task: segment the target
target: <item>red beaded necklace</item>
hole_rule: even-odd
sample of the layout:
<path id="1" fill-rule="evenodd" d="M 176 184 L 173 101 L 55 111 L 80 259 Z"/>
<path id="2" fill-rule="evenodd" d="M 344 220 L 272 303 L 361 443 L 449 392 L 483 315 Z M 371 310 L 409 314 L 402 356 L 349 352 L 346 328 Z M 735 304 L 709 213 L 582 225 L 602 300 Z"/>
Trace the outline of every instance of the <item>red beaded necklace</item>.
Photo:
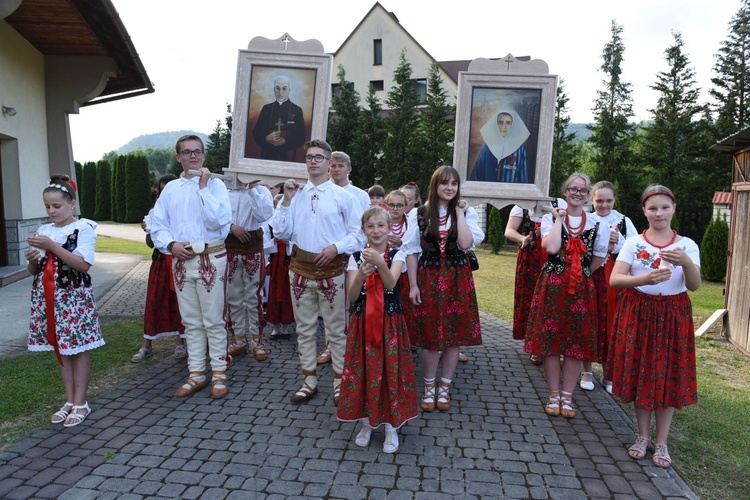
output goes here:
<path id="1" fill-rule="evenodd" d="M 580 225 L 572 228 L 569 222 L 571 215 L 566 216 L 565 223 L 569 237 L 574 238 L 580 236 L 583 232 L 585 228 L 586 222 L 586 212 L 582 212 Z"/>
<path id="2" fill-rule="evenodd" d="M 391 229 L 391 233 L 399 237 L 401 237 L 405 232 L 405 218 L 402 218 L 401 222 L 396 224 L 392 224 Z"/>
<path id="3" fill-rule="evenodd" d="M 649 240 L 646 235 L 647 230 L 643 230 L 642 235 L 643 239 L 650 245 L 658 249 L 662 249 L 668 247 L 673 244 L 676 240 L 678 235 L 676 230 L 672 230 L 673 234 L 671 240 L 665 245 L 659 246 L 661 245 L 657 245 Z"/>

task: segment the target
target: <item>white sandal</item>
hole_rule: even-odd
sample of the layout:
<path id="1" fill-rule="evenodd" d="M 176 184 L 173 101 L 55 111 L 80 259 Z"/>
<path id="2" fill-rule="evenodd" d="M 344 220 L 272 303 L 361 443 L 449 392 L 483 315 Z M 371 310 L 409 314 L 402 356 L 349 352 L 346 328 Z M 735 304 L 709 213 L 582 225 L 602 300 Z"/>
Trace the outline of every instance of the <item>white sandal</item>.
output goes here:
<path id="1" fill-rule="evenodd" d="M 72 411 L 63 425 L 66 427 L 73 427 L 78 425 L 82 423 L 90 414 L 91 410 L 87 402 L 85 402 L 84 405 L 75 405 L 72 407 Z M 77 410 L 81 410 L 83 409 L 87 410 L 85 414 L 78 413 Z"/>
<path id="2" fill-rule="evenodd" d="M 56 424 L 64 423 L 67 419 L 71 412 L 65 410 L 70 406 L 72 412 L 72 408 L 75 408 L 74 403 L 70 402 L 66 402 L 64 406 L 60 408 L 60 410 L 54 413 L 51 419 L 51 423 Z"/>
<path id="3" fill-rule="evenodd" d="M 355 439 L 355 444 L 360 447 L 367 447 L 369 444 L 373 428 L 370 426 L 363 423 L 361 428 Z"/>
<path id="4" fill-rule="evenodd" d="M 399 448 L 399 441 L 397 431 L 397 429 L 386 423 L 385 432 L 385 438 L 383 446 L 383 452 L 389 454 L 395 453 Z"/>
<path id="5" fill-rule="evenodd" d="M 143 347 L 141 347 L 137 353 L 131 357 L 131 363 L 139 363 L 147 359 L 151 358 L 153 354 L 152 349 L 148 349 Z"/>

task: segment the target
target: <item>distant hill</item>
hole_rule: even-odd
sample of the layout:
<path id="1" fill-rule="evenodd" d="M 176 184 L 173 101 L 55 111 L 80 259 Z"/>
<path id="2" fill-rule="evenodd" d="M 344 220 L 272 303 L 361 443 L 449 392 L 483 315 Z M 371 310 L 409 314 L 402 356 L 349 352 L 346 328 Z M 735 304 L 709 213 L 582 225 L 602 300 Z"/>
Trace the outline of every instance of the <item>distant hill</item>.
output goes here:
<path id="1" fill-rule="evenodd" d="M 135 150 L 149 147 L 158 148 L 174 148 L 177 139 L 186 134 L 195 134 L 202 138 L 205 144 L 208 139 L 207 134 L 188 130 L 172 131 L 141 135 L 133 139 L 117 150 L 118 155 L 125 155 Z"/>
<path id="2" fill-rule="evenodd" d="M 208 135 L 203 133 L 185 130 L 179 131 L 172 131 L 141 135 L 133 139 L 117 150 L 117 155 L 125 155 L 135 150 L 142 149 L 149 147 L 158 148 L 173 148 L 177 139 L 183 135 L 191 133 L 195 134 L 202 138 L 205 144 L 208 142 Z M 591 135 L 591 131 L 586 128 L 588 124 L 578 123 L 570 123 L 567 129 L 568 133 L 576 133 L 576 140 L 587 140 Z"/>
<path id="3" fill-rule="evenodd" d="M 575 140 L 586 140 L 592 136 L 592 132 L 586 128 L 590 124 L 577 123 L 570 123 L 566 129 L 567 133 L 576 133 Z"/>

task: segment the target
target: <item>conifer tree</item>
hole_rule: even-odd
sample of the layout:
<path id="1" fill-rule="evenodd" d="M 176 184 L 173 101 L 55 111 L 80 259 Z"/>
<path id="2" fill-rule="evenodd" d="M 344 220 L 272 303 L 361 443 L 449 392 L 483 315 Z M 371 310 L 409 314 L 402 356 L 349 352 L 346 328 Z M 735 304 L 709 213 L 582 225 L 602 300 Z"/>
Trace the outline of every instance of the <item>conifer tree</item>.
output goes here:
<path id="1" fill-rule="evenodd" d="M 664 51 L 668 69 L 657 74 L 657 81 L 651 88 L 659 92 L 658 104 L 653 110 L 653 123 L 644 129 L 641 166 L 644 170 L 644 177 L 650 182 L 658 182 L 670 187 L 674 192 L 681 205 L 709 205 L 712 192 L 706 193 L 704 188 L 710 184 L 710 192 L 727 177 L 722 175 L 712 179 L 706 177 L 706 172 L 715 154 L 707 150 L 712 143 L 701 131 L 701 120 L 707 110 L 706 106 L 699 103 L 699 90 L 696 86 L 695 73 L 691 67 L 688 56 L 683 52 L 684 42 L 679 32 L 673 32 L 674 43 Z"/>
<path id="2" fill-rule="evenodd" d="M 453 165 L 453 144 L 455 128 L 455 106 L 450 104 L 447 93 L 443 86 L 443 80 L 440 74 L 440 66 L 434 60 L 429 70 L 426 101 L 428 107 L 419 114 L 419 119 L 417 151 L 418 156 L 422 158 L 420 175 L 414 179 L 419 185 L 428 185 L 432 174 L 436 168 L 442 165 Z"/>
<path id="3" fill-rule="evenodd" d="M 102 159 L 97 163 L 96 174 L 96 197 L 94 219 L 97 221 L 106 221 L 111 220 L 111 164 L 106 160 Z"/>
<path id="4" fill-rule="evenodd" d="M 83 166 L 80 162 L 74 161 L 74 167 L 75 177 L 74 181 L 76 182 L 78 190 L 79 200 L 79 204 L 82 201 L 80 197 L 82 187 L 83 179 Z"/>
<path id="5" fill-rule="evenodd" d="M 400 62 L 393 75 L 394 85 L 388 93 L 386 104 L 390 112 L 386 122 L 387 135 L 381 163 L 378 173 L 382 185 L 390 189 L 404 184 L 411 180 L 419 179 L 421 175 L 422 159 L 416 155 L 415 140 L 418 125 L 417 110 L 418 101 L 416 91 L 412 79 L 412 67 L 406 58 L 405 48 L 400 55 Z"/>
<path id="6" fill-rule="evenodd" d="M 95 162 L 87 162 L 82 168 L 81 178 L 79 178 L 79 188 L 81 216 L 92 220 L 95 216 L 96 206 L 96 186 L 97 166 Z"/>
<path id="7" fill-rule="evenodd" d="M 567 105 L 569 98 L 565 92 L 565 85 L 562 78 L 557 89 L 553 142 L 550 177 L 550 196 L 555 196 L 557 191 L 567 177 L 574 172 L 579 171 L 579 163 L 576 148 L 575 133 L 568 133 L 567 128 L 570 123 L 570 117 Z"/>
<path id="8" fill-rule="evenodd" d="M 593 132 L 589 140 L 595 149 L 594 163 L 596 168 L 595 177 L 599 180 L 608 180 L 619 186 L 623 180 L 627 182 L 625 173 L 630 162 L 630 148 L 633 135 L 633 126 L 627 121 L 633 116 L 631 91 L 631 84 L 622 80 L 622 66 L 625 48 L 622 37 L 623 28 L 613 20 L 611 24 L 611 40 L 605 45 L 602 55 L 603 62 L 600 68 L 607 78 L 603 80 L 604 89 L 597 92 L 598 96 L 593 109 L 596 124 L 587 127 Z"/>
<path id="9" fill-rule="evenodd" d="M 701 242 L 700 249 L 701 271 L 702 275 L 709 281 L 724 281 L 726 276 L 727 258 L 727 254 L 729 242 L 729 227 L 726 221 L 723 217 L 717 217 L 712 219 L 706 230 Z"/>
<path id="10" fill-rule="evenodd" d="M 129 223 L 140 222 L 149 210 L 151 202 L 151 184 L 149 174 L 149 166 L 147 158 L 142 155 L 129 154 L 126 158 L 125 163 L 125 210 L 124 221 Z"/>
<path id="11" fill-rule="evenodd" d="M 126 200 L 125 177 L 125 168 L 126 158 L 123 154 L 116 158 L 114 166 L 112 170 L 112 180 L 111 189 L 112 193 L 111 202 L 111 214 L 113 222 L 124 222 L 125 218 Z"/>
<path id="12" fill-rule="evenodd" d="M 717 76 L 711 79 L 714 86 L 710 91 L 711 96 L 717 101 L 715 108 L 717 114 L 715 139 L 721 139 L 750 126 L 750 0 L 744 0 L 740 9 L 733 17 L 729 24 L 729 33 L 726 40 L 722 42 L 716 57 L 716 63 L 713 68 Z"/>
<path id="13" fill-rule="evenodd" d="M 219 120 L 216 121 L 216 126 L 213 132 L 208 136 L 208 140 L 205 145 L 205 160 L 203 166 L 215 173 L 223 173 L 223 168 L 229 167 L 230 163 L 231 132 L 232 130 L 232 115 L 231 104 L 226 104 L 226 115 L 224 119 L 224 124 Z"/>
<path id="14" fill-rule="evenodd" d="M 380 158 L 382 154 L 382 146 L 385 141 L 386 133 L 384 120 L 382 116 L 382 107 L 377 97 L 374 86 L 370 84 L 366 98 L 367 108 L 360 110 L 360 116 L 356 133 L 349 152 L 353 163 L 353 169 L 351 175 L 351 180 L 356 186 L 366 189 L 374 184 L 376 174 L 379 170 Z"/>
<path id="15" fill-rule="evenodd" d="M 359 169 L 359 158 L 352 157 L 352 148 L 359 125 L 359 121 L 361 117 L 361 110 L 359 106 L 359 93 L 355 90 L 353 82 L 347 81 L 344 66 L 338 65 L 338 92 L 333 94 L 327 132 L 327 141 L 335 151 L 343 151 L 350 155 L 353 164 Z"/>

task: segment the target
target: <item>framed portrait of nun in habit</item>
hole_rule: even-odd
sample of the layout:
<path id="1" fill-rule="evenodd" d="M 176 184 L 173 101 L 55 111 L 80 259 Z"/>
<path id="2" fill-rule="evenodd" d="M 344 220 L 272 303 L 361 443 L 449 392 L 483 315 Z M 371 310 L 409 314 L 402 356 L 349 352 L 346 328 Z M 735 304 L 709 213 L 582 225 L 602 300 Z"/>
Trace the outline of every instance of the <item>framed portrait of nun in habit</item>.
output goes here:
<path id="1" fill-rule="evenodd" d="M 557 76 L 546 74 L 527 74 L 504 71 L 492 74 L 493 64 L 504 61 L 488 61 L 488 65 L 480 65 L 481 72 L 472 72 L 473 66 L 468 71 L 459 73 L 458 100 L 454 157 L 454 166 L 462 176 L 462 194 L 474 202 L 485 201 L 499 207 L 512 203 L 529 206 L 548 197 L 554 122 L 554 112 Z"/>

